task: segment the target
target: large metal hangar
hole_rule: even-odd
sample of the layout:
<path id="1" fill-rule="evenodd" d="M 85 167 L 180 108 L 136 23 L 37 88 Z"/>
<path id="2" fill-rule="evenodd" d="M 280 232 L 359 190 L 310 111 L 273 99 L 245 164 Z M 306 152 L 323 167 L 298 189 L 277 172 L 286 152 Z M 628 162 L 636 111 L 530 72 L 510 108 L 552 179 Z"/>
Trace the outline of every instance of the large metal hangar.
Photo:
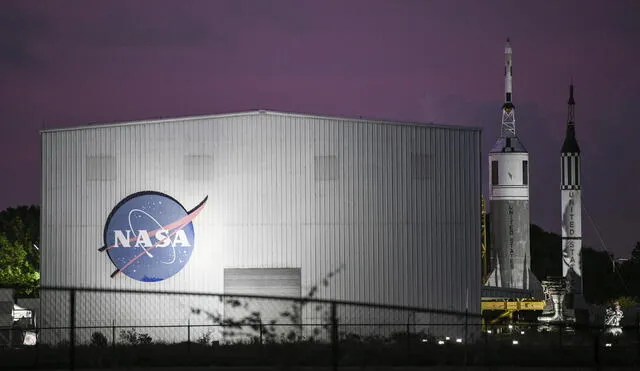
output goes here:
<path id="1" fill-rule="evenodd" d="M 131 122 L 42 131 L 41 285 L 48 287 L 224 293 L 303 297 L 315 287 L 318 298 L 463 311 L 480 313 L 481 131 L 475 128 L 331 117 L 263 111 Z M 205 321 L 204 311 L 229 316 L 233 308 L 209 297 L 130 293 L 78 292 L 73 299 L 75 326 L 84 327 L 186 325 Z M 434 324 L 446 320 L 435 316 L 398 311 L 391 313 L 354 307 L 340 310 L 340 322 Z M 69 291 L 42 290 L 40 324 L 45 328 L 69 326 L 71 298 Z M 257 305 L 265 317 L 277 316 L 286 303 L 261 301 Z M 41 330 L 41 341 L 53 342 L 67 338 L 68 330 Z M 318 323 L 320 315 L 311 309 L 302 312 L 302 323 Z M 76 341 L 87 341 L 93 330 L 79 331 Z M 171 331 L 172 336 L 185 336 L 179 331 Z"/>

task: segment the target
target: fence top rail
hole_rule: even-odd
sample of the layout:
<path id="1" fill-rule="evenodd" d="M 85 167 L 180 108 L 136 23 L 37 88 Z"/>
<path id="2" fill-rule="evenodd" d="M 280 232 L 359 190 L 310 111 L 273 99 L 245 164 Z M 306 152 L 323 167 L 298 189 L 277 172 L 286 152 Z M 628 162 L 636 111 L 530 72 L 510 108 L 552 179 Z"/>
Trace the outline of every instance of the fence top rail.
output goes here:
<path id="1" fill-rule="evenodd" d="M 180 291 L 121 289 L 97 288 L 52 286 L 42 286 L 39 291 L 93 292 L 98 293 L 139 294 L 171 295 L 182 296 L 204 296 L 224 298 L 236 298 L 257 299 L 281 301 L 290 301 L 298 303 L 310 303 L 360 307 L 382 309 L 406 311 L 420 313 L 437 314 L 458 316 L 472 318 L 482 318 L 481 314 L 468 311 L 445 310 L 412 306 L 407 306 L 377 303 L 327 299 L 303 297 L 274 296 L 260 295 L 254 295 L 231 293 L 219 293 L 190 291 L 186 292 Z"/>

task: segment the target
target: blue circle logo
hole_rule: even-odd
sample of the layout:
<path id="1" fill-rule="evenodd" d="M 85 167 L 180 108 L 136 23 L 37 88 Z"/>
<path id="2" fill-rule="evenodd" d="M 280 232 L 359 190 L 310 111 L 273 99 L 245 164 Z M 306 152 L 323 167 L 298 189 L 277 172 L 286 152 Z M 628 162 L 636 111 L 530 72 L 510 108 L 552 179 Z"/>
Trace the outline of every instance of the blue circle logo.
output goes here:
<path id="1" fill-rule="evenodd" d="M 149 191 L 132 194 L 117 204 L 108 217 L 104 231 L 104 244 L 98 251 L 106 251 L 111 261 L 117 269 L 111 274 L 112 279 L 121 273 L 131 278 L 143 282 L 155 282 L 164 280 L 173 276 L 183 269 L 189 260 L 195 246 L 195 239 L 193 219 L 203 210 L 207 197 L 189 212 L 175 199 L 163 193 Z"/>

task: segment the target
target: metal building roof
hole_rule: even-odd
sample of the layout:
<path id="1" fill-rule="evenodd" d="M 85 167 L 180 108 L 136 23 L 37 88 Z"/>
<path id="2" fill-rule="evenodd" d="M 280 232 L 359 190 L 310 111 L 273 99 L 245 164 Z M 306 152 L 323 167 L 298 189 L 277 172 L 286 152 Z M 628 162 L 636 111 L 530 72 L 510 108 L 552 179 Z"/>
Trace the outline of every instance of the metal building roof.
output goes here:
<path id="1" fill-rule="evenodd" d="M 40 130 L 43 133 L 64 131 L 92 129 L 108 127 L 166 123 L 175 122 L 181 122 L 193 120 L 212 119 L 230 117 L 261 115 L 269 115 L 291 117 L 297 117 L 338 120 L 372 124 L 415 126 L 424 126 L 447 129 L 477 131 L 482 131 L 482 128 L 470 126 L 436 124 L 432 122 L 423 123 L 392 120 L 358 118 L 343 116 L 333 116 L 314 114 L 310 114 L 286 112 L 267 110 L 254 110 L 250 111 L 246 111 L 206 115 L 164 118 L 108 123 L 98 123 L 71 127 Z"/>

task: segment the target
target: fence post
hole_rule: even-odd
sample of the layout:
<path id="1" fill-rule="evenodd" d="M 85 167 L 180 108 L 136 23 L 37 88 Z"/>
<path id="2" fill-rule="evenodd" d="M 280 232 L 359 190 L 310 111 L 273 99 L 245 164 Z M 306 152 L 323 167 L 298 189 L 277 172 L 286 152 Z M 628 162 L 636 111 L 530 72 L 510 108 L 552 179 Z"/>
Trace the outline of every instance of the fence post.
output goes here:
<path id="1" fill-rule="evenodd" d="M 338 367 L 339 348 L 338 347 L 338 322 L 337 317 L 336 302 L 331 302 L 331 337 L 332 359 L 332 370 L 336 371 Z"/>
<path id="2" fill-rule="evenodd" d="M 263 324 L 261 319 L 260 318 L 259 327 L 259 337 L 260 345 L 263 345 Z"/>
<path id="3" fill-rule="evenodd" d="M 76 290 L 71 288 L 70 295 L 70 325 L 69 358 L 69 369 L 73 371 L 75 368 L 75 338 L 76 316 L 76 312 L 75 308 L 76 304 Z"/>
<path id="4" fill-rule="evenodd" d="M 600 370 L 599 347 L 599 331 L 598 331 L 595 336 L 594 347 L 594 358 L 596 369 L 596 370 Z"/>
<path id="5" fill-rule="evenodd" d="M 464 345 L 464 362 L 465 370 L 467 365 L 468 351 L 468 345 L 467 347 L 468 339 L 468 319 L 469 315 L 468 313 L 468 309 L 465 309 L 465 313 L 464 342 L 463 347 Z"/>
<path id="6" fill-rule="evenodd" d="M 562 348 L 563 344 L 563 339 L 562 341 L 563 334 L 564 322 L 563 322 L 559 324 L 559 348 Z"/>
<path id="7" fill-rule="evenodd" d="M 113 320 L 112 321 L 112 365 L 115 365 L 117 361 L 116 360 L 116 324 L 115 319 Z"/>
<path id="8" fill-rule="evenodd" d="M 636 315 L 635 327 L 634 329 L 636 333 L 637 344 L 636 351 L 636 364 L 640 364 L 640 312 L 637 312 Z"/>
<path id="9" fill-rule="evenodd" d="M 406 330 L 406 338 L 407 354 L 407 358 L 410 358 L 411 353 L 411 349 L 410 330 L 410 320 L 409 315 L 407 319 Z"/>
<path id="10" fill-rule="evenodd" d="M 190 318 L 188 318 L 187 329 L 187 348 L 189 354 L 191 350 L 191 333 Z"/>
<path id="11" fill-rule="evenodd" d="M 42 334 L 42 330 L 37 327 L 33 329 L 36 330 L 36 339 L 35 350 L 36 348 L 35 357 L 35 368 L 39 370 L 40 360 L 40 341 Z M 40 324 L 36 325 L 40 327 Z M 35 323 L 34 321 L 34 326 L 36 326 Z"/>

